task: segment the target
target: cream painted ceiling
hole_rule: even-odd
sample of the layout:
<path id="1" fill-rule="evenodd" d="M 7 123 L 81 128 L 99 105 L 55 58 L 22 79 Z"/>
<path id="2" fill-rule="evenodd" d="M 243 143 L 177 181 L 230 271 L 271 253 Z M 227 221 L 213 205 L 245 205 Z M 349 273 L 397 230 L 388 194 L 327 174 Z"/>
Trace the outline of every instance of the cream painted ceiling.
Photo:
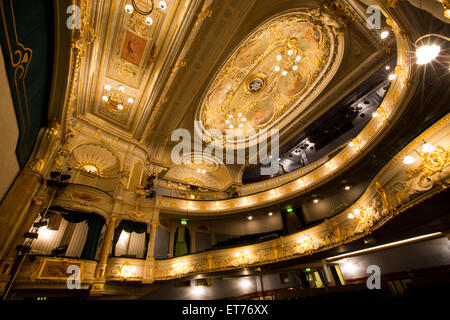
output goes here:
<path id="1" fill-rule="evenodd" d="M 114 135 L 123 140 L 147 149 L 148 162 L 168 169 L 165 179 L 206 186 L 218 190 L 223 190 L 232 184 L 240 184 L 245 165 L 224 165 L 208 159 L 202 166 L 187 162 L 177 165 L 171 162 L 171 151 L 176 142 L 170 141 L 172 131 L 182 127 L 194 133 L 194 121 L 199 118 L 205 126 L 222 128 L 227 112 L 242 113 L 252 127 L 273 126 L 280 130 L 281 144 L 312 122 L 367 77 L 372 69 L 382 63 L 384 46 L 372 31 L 368 31 L 359 15 L 342 0 L 339 5 L 321 6 L 321 1 L 229 0 L 166 0 L 167 8 L 163 10 L 158 8 L 159 1 L 155 0 L 155 10 L 151 14 L 153 25 L 146 24 L 145 17 L 134 12 L 130 14 L 124 10 L 129 0 L 91 1 L 90 22 L 96 36 L 95 41 L 88 47 L 82 66 L 71 122 L 76 130 L 86 126 Z M 272 71 L 277 55 L 284 55 L 283 62 L 289 70 L 285 79 Z M 249 82 L 259 77 L 263 80 L 263 88 L 255 94 L 248 92 Z M 227 91 L 222 98 L 215 88 L 222 85 Z M 262 116 L 256 111 L 261 105 L 269 111 Z M 242 109 L 233 109 L 233 99 L 238 99 Z M 288 63 L 287 51 L 292 48 L 296 51 Z M 227 71 L 231 83 L 220 82 Z M 255 37 L 262 37 L 262 42 L 254 43 Z M 299 71 L 291 70 L 295 62 Z M 298 80 L 292 88 L 290 80 Z M 301 61 L 294 61 L 297 56 L 301 56 Z"/>

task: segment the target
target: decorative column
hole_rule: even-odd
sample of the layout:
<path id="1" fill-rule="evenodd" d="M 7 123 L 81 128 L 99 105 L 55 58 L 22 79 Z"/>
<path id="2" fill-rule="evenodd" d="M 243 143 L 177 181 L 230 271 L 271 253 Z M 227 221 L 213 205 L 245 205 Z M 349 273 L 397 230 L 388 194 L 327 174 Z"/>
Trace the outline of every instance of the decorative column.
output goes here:
<path id="1" fill-rule="evenodd" d="M 172 258 L 174 255 L 174 250 L 175 236 L 176 230 L 178 226 L 172 222 L 170 226 L 169 246 L 169 249 L 168 258 Z"/>
<path id="2" fill-rule="evenodd" d="M 108 256 L 111 246 L 115 228 L 116 228 L 119 221 L 119 216 L 115 214 L 110 216 L 109 221 L 103 242 L 100 254 L 99 261 L 97 265 L 96 272 L 96 279 L 105 279 L 105 274 Z"/>
<path id="3" fill-rule="evenodd" d="M 24 169 L 16 179 L 13 185 L 4 198 L 0 206 L 0 243 L 2 244 L 0 248 L 0 261 L 2 261 L 11 250 L 10 249 L 14 246 L 14 242 L 17 234 L 20 234 L 22 229 L 22 223 L 25 219 L 34 210 L 38 210 L 32 206 L 37 206 L 37 204 L 31 201 L 41 185 L 41 179 L 40 175 L 30 170 L 26 170 Z M 19 236 L 23 239 L 23 233 Z"/>
<path id="4" fill-rule="evenodd" d="M 105 281 L 106 281 L 105 276 L 109 251 L 111 247 L 113 237 L 115 229 L 119 220 L 119 216 L 116 214 L 111 214 L 107 227 L 102 246 L 98 263 L 97 264 L 95 274 L 95 280 L 90 291 L 90 295 L 99 295 L 103 294 Z"/>
<path id="5" fill-rule="evenodd" d="M 193 226 L 192 231 L 190 231 L 190 253 L 195 253 L 196 251 L 196 231 Z"/>
<path id="6" fill-rule="evenodd" d="M 155 261 L 154 260 L 154 253 L 155 249 L 156 239 L 157 228 L 159 224 L 159 220 L 153 220 L 151 221 L 151 225 L 150 236 L 148 246 L 146 260 L 144 266 L 144 270 L 142 283 L 152 283 L 154 280 L 154 275 L 153 273 Z"/>
<path id="7" fill-rule="evenodd" d="M 31 202 L 30 206 L 25 216 L 18 227 L 16 231 L 10 244 L 5 252 L 6 253 L 0 264 L 0 269 L 2 273 L 0 275 L 0 292 L 3 292 L 4 289 L 9 280 L 11 268 L 15 261 L 17 254 L 16 247 L 24 243 L 24 234 L 29 231 L 39 212 L 42 209 L 44 201 L 41 198 L 35 197 Z"/>
<path id="8" fill-rule="evenodd" d="M 156 236 L 157 228 L 159 225 L 159 221 L 155 220 L 154 219 L 151 223 L 150 239 L 149 240 L 147 254 L 147 260 L 152 259 L 154 259 L 154 255 L 156 240 Z"/>

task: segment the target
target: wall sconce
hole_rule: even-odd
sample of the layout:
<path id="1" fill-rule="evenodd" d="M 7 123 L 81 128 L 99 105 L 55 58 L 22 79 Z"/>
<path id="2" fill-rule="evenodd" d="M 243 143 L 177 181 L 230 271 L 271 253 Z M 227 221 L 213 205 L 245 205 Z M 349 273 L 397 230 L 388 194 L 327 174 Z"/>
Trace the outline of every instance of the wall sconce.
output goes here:
<path id="1" fill-rule="evenodd" d="M 409 173 L 411 177 L 419 175 L 422 175 L 421 179 L 425 178 L 430 177 L 438 172 L 440 180 L 440 174 L 450 163 L 450 155 L 447 150 L 440 146 L 434 146 L 424 141 L 421 152 L 414 150 L 417 154 L 422 162 L 415 170 L 410 169 Z M 403 164 L 410 165 L 416 162 L 416 158 L 410 155 L 406 155 L 403 160 Z"/>

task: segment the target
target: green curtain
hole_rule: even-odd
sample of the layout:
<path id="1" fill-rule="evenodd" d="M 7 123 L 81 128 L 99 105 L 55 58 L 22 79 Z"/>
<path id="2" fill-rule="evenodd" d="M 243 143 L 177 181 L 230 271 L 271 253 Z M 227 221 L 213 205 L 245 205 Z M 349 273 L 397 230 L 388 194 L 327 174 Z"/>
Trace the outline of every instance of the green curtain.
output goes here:
<path id="1" fill-rule="evenodd" d="M 190 252 L 190 237 L 189 230 L 187 227 L 181 226 L 179 227 L 178 227 L 175 234 L 174 249 L 174 256 L 179 256 L 187 254 Z"/>

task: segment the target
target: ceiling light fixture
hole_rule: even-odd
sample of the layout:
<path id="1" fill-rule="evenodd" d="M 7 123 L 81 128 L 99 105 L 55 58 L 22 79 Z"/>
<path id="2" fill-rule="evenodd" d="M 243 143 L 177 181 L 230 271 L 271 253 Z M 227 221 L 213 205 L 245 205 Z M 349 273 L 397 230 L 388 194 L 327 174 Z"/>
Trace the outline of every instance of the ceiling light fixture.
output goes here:
<path id="1" fill-rule="evenodd" d="M 389 73 L 388 80 L 390 81 L 394 80 L 396 76 L 395 74 L 391 73 L 390 75 Z"/>
<path id="2" fill-rule="evenodd" d="M 167 4 L 166 1 L 160 1 L 159 3 L 159 7 L 163 10 L 165 10 L 167 8 Z"/>
<path id="3" fill-rule="evenodd" d="M 344 189 L 348 191 L 349 189 L 350 191 L 351 186 L 347 185 L 347 187 L 346 185 Z"/>
<path id="4" fill-rule="evenodd" d="M 132 5 L 132 9 L 134 9 L 138 14 L 146 16 L 147 15 L 151 14 L 154 8 L 154 5 L 153 0 L 146 0 L 146 4 L 145 8 L 143 8 L 141 3 L 139 6 L 136 2 L 136 0 L 131 0 Z M 133 11 L 130 12 L 129 9 L 130 5 L 126 5 L 125 8 L 125 9 L 127 13 L 132 13 Z M 127 9 L 128 7 L 128 11 Z"/>
<path id="5" fill-rule="evenodd" d="M 433 36 L 436 37 L 443 39 L 450 42 L 450 38 L 439 34 L 431 33 L 418 38 L 415 42 L 414 44 L 416 47 L 416 55 L 417 59 L 416 63 L 422 65 L 422 64 L 426 64 L 430 62 L 437 57 L 441 49 L 439 45 L 433 44 L 425 44 L 419 47 L 416 44 L 425 38 Z"/>
<path id="6" fill-rule="evenodd" d="M 248 216 L 247 218 L 248 220 L 252 220 L 254 218 L 252 216 Z"/>
<path id="7" fill-rule="evenodd" d="M 145 21 L 148 25 L 152 25 L 153 23 L 153 19 L 151 17 L 147 17 L 145 20 Z"/>
<path id="8" fill-rule="evenodd" d="M 134 10 L 132 5 L 127 4 L 126 6 L 125 4 L 125 11 L 129 14 L 131 14 Z"/>
<path id="9" fill-rule="evenodd" d="M 381 32 L 380 35 L 381 39 L 386 39 L 389 35 L 389 31 L 385 30 Z"/>
<path id="10" fill-rule="evenodd" d="M 319 199 L 314 199 L 313 201 L 314 203 L 318 203 L 319 201 Z"/>

